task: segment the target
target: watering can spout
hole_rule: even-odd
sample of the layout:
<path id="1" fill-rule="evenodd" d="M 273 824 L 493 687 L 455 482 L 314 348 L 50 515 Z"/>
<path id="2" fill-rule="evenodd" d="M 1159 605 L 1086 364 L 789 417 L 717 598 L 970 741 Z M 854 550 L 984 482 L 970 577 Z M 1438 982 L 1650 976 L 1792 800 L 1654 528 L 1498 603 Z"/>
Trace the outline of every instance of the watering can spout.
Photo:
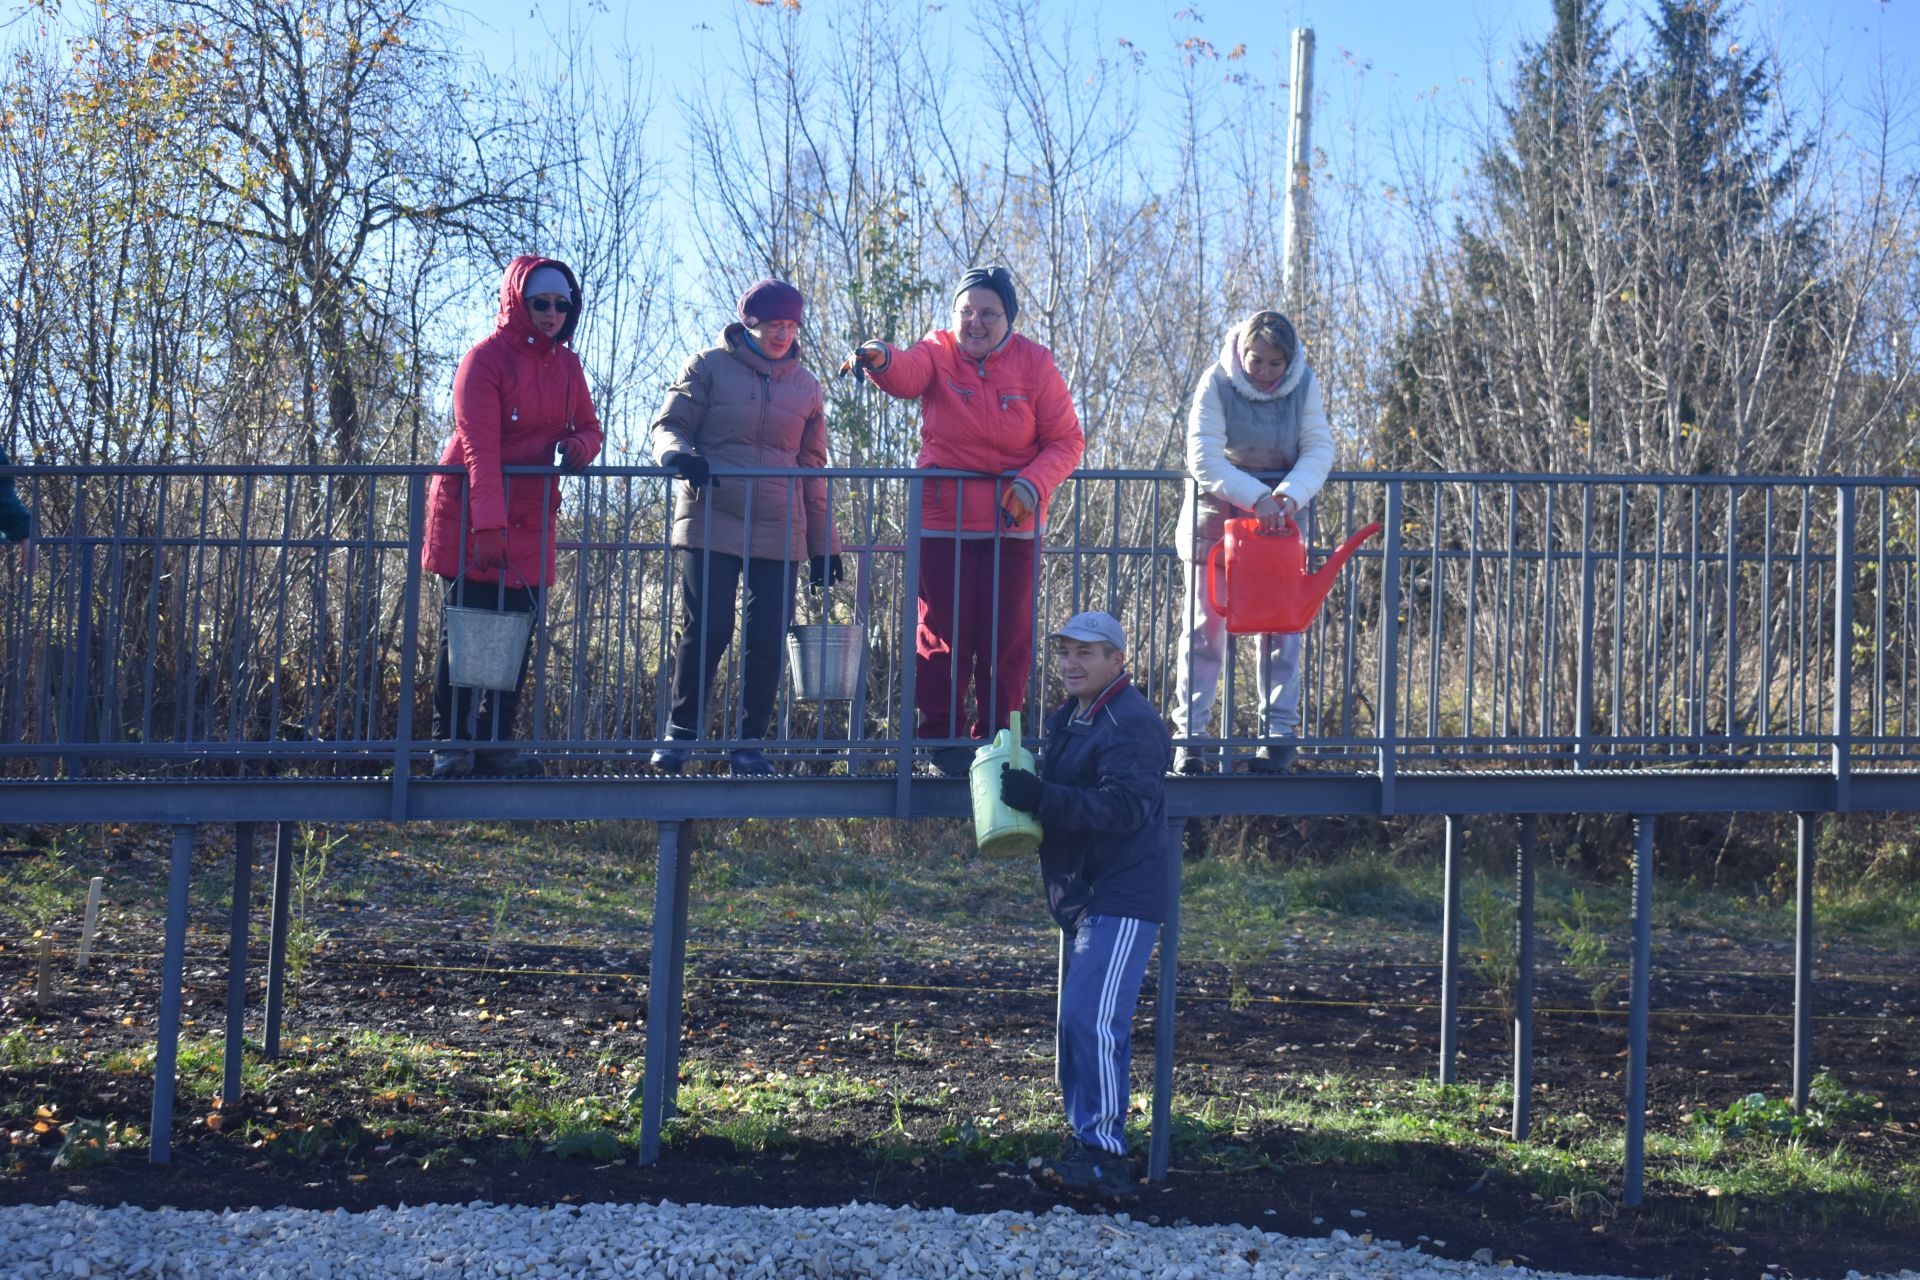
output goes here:
<path id="1" fill-rule="evenodd" d="M 1310 598 L 1316 610 L 1331 590 L 1341 568 L 1351 556 L 1366 539 L 1381 531 L 1381 524 L 1374 522 L 1357 531 L 1333 553 L 1321 569 L 1307 575 L 1303 587 L 1303 594 Z"/>

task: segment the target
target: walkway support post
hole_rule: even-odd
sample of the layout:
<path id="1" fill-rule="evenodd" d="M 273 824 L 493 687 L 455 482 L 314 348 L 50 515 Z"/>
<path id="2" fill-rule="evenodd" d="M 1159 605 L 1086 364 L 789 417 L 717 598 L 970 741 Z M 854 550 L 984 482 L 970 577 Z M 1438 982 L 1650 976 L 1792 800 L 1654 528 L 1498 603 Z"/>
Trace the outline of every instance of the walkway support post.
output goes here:
<path id="1" fill-rule="evenodd" d="M 685 872 L 680 821 L 661 821 L 658 825 L 658 850 L 649 981 L 642 1107 L 642 1132 L 638 1164 L 651 1164 L 658 1160 L 670 1089 L 669 1070 L 676 1063 L 681 1011 L 675 997 L 677 985 L 672 973 L 675 957 L 681 953 L 676 905 L 683 899 L 680 884 Z"/>
<path id="2" fill-rule="evenodd" d="M 169 1164 L 171 1156 L 171 1129 L 175 1096 L 175 1078 L 180 1024 L 191 861 L 197 829 L 191 824 L 175 825 L 173 834 L 163 952 L 158 1034 L 151 1115 L 151 1164 Z"/>
<path id="3" fill-rule="evenodd" d="M 263 1056 L 271 1061 L 279 1056 L 283 1015 L 292 872 L 292 852 L 295 835 L 295 823 L 281 821 L 276 827 L 274 872 L 270 921 L 269 955 L 263 1039 Z"/>
<path id="4" fill-rule="evenodd" d="M 1462 816 L 1449 814 L 1445 819 L 1444 883 L 1440 1027 L 1440 1058 L 1438 1080 L 1442 1086 L 1454 1084 L 1457 1047 L 1458 999 L 1458 940 L 1460 916 L 1460 848 L 1463 820 Z"/>
<path id="5" fill-rule="evenodd" d="M 1511 1134 L 1513 1141 L 1524 1141 L 1530 1134 L 1534 984 L 1535 980 L 1534 925 L 1535 857 L 1538 829 L 1538 815 L 1528 814 L 1520 818 L 1516 865 L 1515 954 L 1517 967 L 1512 1034 L 1513 1050 L 1513 1100 Z"/>
<path id="6" fill-rule="evenodd" d="M 1796 872 L 1794 991 L 1794 1042 L 1792 1104 L 1796 1113 L 1804 1113 L 1809 1098 L 1812 1045 L 1813 955 L 1813 899 L 1816 815 L 1804 812 L 1797 815 L 1798 830 Z"/>
<path id="7" fill-rule="evenodd" d="M 243 1062 L 247 955 L 255 840 L 255 828 L 252 822 L 240 822 L 234 826 L 234 868 L 230 917 L 228 994 L 224 1056 L 224 1071 L 221 1097 L 223 1105 L 232 1106 L 242 1095 L 241 1079 Z"/>
<path id="8" fill-rule="evenodd" d="M 1624 1186 L 1623 1203 L 1631 1208 L 1641 1205 L 1643 1197 L 1644 1161 L 1651 953 L 1651 914 L 1655 818 L 1649 814 L 1634 818 L 1632 953 Z"/>
<path id="9" fill-rule="evenodd" d="M 1170 1162 L 1171 1116 L 1176 1008 L 1175 990 L 1177 977 L 1181 914 L 1182 852 L 1186 819 L 1176 819 L 1168 821 L 1168 886 L 1166 916 L 1159 938 L 1159 963 L 1155 999 L 1155 1068 L 1149 1167 L 1149 1180 L 1158 1183 L 1166 1179 Z"/>

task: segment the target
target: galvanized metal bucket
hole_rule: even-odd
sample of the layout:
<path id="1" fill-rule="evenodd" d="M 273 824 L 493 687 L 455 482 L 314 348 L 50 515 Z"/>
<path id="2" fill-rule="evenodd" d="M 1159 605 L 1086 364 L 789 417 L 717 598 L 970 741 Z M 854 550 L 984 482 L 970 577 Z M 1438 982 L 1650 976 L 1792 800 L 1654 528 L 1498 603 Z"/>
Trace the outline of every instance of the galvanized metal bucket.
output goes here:
<path id="1" fill-rule="evenodd" d="M 856 625 L 821 622 L 790 627 L 787 637 L 788 659 L 796 700 L 816 702 L 852 701 L 856 696 L 866 652 L 863 630 Z"/>
<path id="2" fill-rule="evenodd" d="M 857 624 L 841 624 L 830 621 L 831 600 L 823 604 L 821 621 L 790 626 L 787 636 L 787 655 L 796 700 L 814 702 L 854 701 L 859 690 L 866 657 L 866 645 L 863 628 Z"/>
<path id="3" fill-rule="evenodd" d="M 501 691 L 515 689 L 534 622 L 532 612 L 510 612 L 449 605 L 445 610 L 450 684 Z"/>

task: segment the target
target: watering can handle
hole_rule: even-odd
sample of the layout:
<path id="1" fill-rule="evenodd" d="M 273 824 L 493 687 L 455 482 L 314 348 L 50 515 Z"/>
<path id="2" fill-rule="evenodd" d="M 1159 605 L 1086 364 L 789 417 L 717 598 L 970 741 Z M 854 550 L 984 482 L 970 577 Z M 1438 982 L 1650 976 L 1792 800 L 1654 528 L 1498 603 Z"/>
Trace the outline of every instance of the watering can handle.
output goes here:
<path id="1" fill-rule="evenodd" d="M 1218 561 L 1224 546 L 1224 540 L 1215 543 L 1208 553 L 1206 564 L 1206 591 L 1208 603 L 1216 614 L 1225 615 L 1227 605 L 1218 592 Z"/>

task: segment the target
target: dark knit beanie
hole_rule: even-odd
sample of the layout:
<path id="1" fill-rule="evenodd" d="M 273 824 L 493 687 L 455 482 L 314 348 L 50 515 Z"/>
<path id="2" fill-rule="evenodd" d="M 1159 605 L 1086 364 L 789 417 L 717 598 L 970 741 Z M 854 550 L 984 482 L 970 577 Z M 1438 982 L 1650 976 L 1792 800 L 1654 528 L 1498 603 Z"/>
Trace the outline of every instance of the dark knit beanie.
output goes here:
<path id="1" fill-rule="evenodd" d="M 1010 270 L 1006 266 L 997 264 L 986 268 L 975 267 L 966 273 L 955 290 L 956 301 L 970 289 L 984 287 L 991 289 L 999 298 L 1004 308 L 1009 326 L 1013 324 L 1017 317 L 1019 305 Z"/>
<path id="2" fill-rule="evenodd" d="M 804 320 L 804 299 L 796 288 L 785 282 L 769 278 L 753 284 L 741 296 L 737 305 L 740 321 L 750 329 L 766 321 L 785 320 L 801 324 Z"/>

